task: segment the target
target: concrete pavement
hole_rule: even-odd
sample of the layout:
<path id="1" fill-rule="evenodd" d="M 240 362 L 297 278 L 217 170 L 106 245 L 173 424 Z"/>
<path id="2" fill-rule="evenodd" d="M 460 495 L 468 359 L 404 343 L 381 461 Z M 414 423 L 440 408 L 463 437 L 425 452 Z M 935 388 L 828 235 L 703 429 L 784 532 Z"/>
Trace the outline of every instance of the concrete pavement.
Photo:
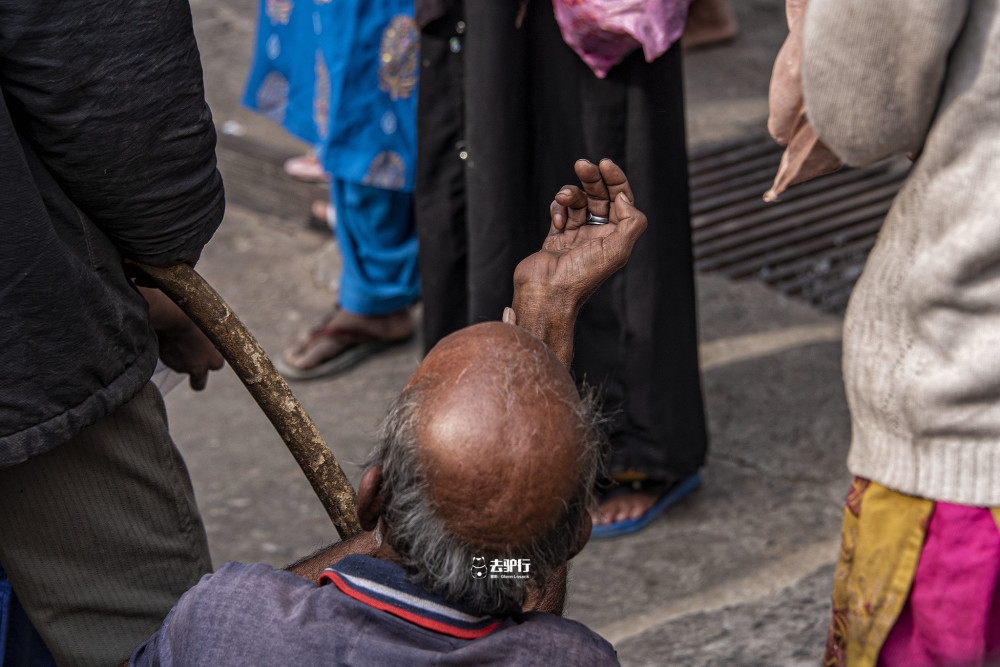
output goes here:
<path id="1" fill-rule="evenodd" d="M 705 274 L 698 279 L 703 376 L 712 448 L 702 490 L 637 536 L 590 544 L 573 563 L 567 615 L 587 624 L 615 643 L 624 665 L 816 665 L 824 647 L 832 569 L 838 553 L 840 508 L 849 480 L 844 464 L 850 431 L 840 376 L 839 319 L 786 299 L 755 283 L 734 283 Z M 167 396 L 172 431 L 190 466 L 216 565 L 232 559 L 283 565 L 337 538 L 331 525 L 284 446 L 229 369 L 213 375 L 206 393 L 179 387 Z M 286 214 L 264 213 L 231 202 L 224 224 L 205 252 L 199 268 L 274 355 L 334 304 L 338 257 L 330 236 L 304 227 L 311 191 L 290 187 Z M 769 69 L 785 32 L 781 0 L 742 0 L 734 5 L 743 31 L 732 44 L 691 54 L 686 61 L 689 138 L 693 146 L 764 130 Z M 420 345 L 416 342 L 397 348 L 336 379 L 292 385 L 354 483 L 380 417 L 420 360 Z M 303 148 L 277 128 L 239 107 L 238 101 L 252 46 L 256 0 L 192 0 L 209 97 L 218 125 L 240 128 L 274 155 L 294 155 Z M 256 171 L 220 152 L 224 176 L 230 181 L 281 182 L 278 161 Z"/>

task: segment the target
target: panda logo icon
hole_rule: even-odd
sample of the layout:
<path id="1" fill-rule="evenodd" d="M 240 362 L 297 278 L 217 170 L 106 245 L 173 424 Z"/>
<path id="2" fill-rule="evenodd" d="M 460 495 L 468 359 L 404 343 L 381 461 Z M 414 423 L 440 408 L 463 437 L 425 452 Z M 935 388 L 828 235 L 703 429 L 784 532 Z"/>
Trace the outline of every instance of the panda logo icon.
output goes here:
<path id="1" fill-rule="evenodd" d="M 480 579 L 485 578 L 487 574 L 487 570 L 485 558 L 481 556 L 477 556 L 472 558 L 473 560 L 471 569 L 473 578 Z"/>

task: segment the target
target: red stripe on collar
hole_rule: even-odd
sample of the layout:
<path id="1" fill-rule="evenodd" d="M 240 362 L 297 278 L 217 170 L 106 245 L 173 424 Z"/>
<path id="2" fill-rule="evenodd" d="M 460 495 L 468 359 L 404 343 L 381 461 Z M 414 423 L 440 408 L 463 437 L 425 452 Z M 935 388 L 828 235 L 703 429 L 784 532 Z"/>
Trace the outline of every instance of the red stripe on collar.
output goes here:
<path id="1" fill-rule="evenodd" d="M 353 588 L 336 573 L 331 571 L 324 571 L 319 578 L 320 582 L 327 581 L 332 583 L 342 592 L 352 598 L 374 608 L 390 613 L 422 627 L 444 634 L 464 639 L 477 639 L 488 635 L 501 625 L 501 621 L 497 621 L 483 628 L 477 629 L 461 628 L 419 615 L 409 611 L 373 598 Z"/>

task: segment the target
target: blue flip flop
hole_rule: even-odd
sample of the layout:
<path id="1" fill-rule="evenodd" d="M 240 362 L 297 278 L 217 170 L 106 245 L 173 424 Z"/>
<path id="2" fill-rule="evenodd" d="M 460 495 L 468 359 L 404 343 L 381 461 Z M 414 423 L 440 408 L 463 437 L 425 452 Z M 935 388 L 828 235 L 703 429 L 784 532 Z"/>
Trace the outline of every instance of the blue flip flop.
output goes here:
<path id="1" fill-rule="evenodd" d="M 699 471 L 676 482 L 665 489 L 657 501 L 644 513 L 637 518 L 600 525 L 594 525 L 591 534 L 591 539 L 602 539 L 627 535 L 637 532 L 645 527 L 653 521 L 668 508 L 678 503 L 695 491 L 701 484 L 701 476 Z M 612 492 L 608 497 L 633 492 L 631 488 L 623 487 Z"/>

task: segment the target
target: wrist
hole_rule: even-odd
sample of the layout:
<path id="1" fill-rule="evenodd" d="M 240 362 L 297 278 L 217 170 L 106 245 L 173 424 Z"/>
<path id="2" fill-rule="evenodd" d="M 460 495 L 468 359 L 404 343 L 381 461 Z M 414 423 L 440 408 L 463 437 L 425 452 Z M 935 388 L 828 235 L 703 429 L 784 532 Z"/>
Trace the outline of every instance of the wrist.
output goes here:
<path id="1" fill-rule="evenodd" d="M 572 354 L 574 327 L 579 307 L 564 300 L 547 295 L 544 290 L 528 291 L 517 289 L 511 307 L 515 314 L 516 324 L 530 333 L 547 345 L 565 366 L 569 366 Z"/>
<path id="2" fill-rule="evenodd" d="M 516 315 L 518 325 L 532 333 L 547 343 L 547 336 L 571 332 L 579 309 L 571 304 L 544 294 L 536 296 L 520 293 L 515 293 L 511 307 Z"/>

